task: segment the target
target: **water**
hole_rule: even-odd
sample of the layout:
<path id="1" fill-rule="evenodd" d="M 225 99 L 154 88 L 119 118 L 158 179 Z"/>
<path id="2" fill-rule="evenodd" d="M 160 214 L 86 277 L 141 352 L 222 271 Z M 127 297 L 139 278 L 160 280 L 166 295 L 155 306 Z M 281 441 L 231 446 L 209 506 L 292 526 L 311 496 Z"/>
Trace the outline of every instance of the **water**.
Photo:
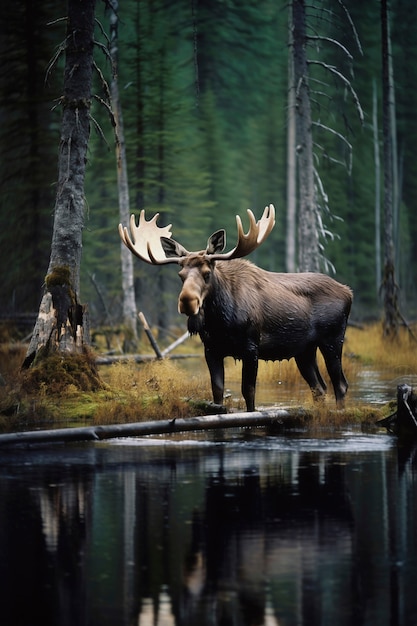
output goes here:
<path id="1" fill-rule="evenodd" d="M 417 463 L 414 450 L 399 448 L 395 439 L 385 434 L 367 434 L 351 431 L 311 439 L 304 431 L 277 437 L 260 428 L 171 438 L 124 439 L 95 443 L 0 449 L 0 625 L 5 626 L 166 626 L 259 625 L 272 626 L 417 625 Z"/>
<path id="2" fill-rule="evenodd" d="M 407 384 L 417 389 L 417 375 L 411 372 L 398 376 L 394 372 L 378 370 L 374 367 L 363 365 L 357 373 L 349 382 L 349 388 L 346 398 L 346 406 L 361 405 L 367 405 L 380 406 L 397 399 L 397 386 L 401 384 Z M 310 389 L 300 375 L 297 382 L 287 382 L 279 362 L 268 364 L 274 373 L 276 382 L 264 382 L 262 375 L 258 377 L 256 389 L 256 408 L 299 406 L 311 404 L 312 398 Z M 226 393 L 231 396 L 236 403 L 240 401 L 241 406 L 245 407 L 240 390 L 241 364 L 239 360 L 234 366 L 232 359 L 228 359 L 229 370 L 234 371 L 231 381 L 226 375 Z M 209 380 L 208 370 L 204 359 L 191 359 L 182 361 L 180 365 L 185 371 Z M 326 371 L 322 366 L 321 370 L 327 386 L 329 406 L 335 405 L 333 390 Z"/>

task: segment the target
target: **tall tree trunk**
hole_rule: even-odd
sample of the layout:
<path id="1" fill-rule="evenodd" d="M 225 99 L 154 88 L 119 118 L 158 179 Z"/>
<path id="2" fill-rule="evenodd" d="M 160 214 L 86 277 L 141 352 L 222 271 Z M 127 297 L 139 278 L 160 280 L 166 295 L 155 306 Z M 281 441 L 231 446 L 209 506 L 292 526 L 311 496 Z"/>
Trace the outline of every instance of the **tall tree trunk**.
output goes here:
<path id="1" fill-rule="evenodd" d="M 389 57 L 389 21 L 387 0 L 381 0 L 382 61 L 383 122 L 383 139 L 384 187 L 384 267 L 383 276 L 384 310 L 383 330 L 386 337 L 393 337 L 397 334 L 400 321 L 397 296 L 398 289 L 395 278 L 394 244 L 393 233 L 393 159 L 392 122 L 393 86 L 390 80 Z"/>
<path id="2" fill-rule="evenodd" d="M 142 3 L 138 2 L 136 8 L 137 14 L 136 29 L 138 36 L 136 47 L 136 57 L 135 61 L 136 71 L 136 136 L 137 134 L 135 167 L 136 171 L 135 202 L 136 209 L 143 209 L 145 200 L 144 195 L 145 167 L 145 150 L 144 146 L 145 136 L 144 103 L 146 99 L 144 93 L 145 88 L 144 69 L 144 63 L 147 56 L 144 47 L 144 39 L 141 35 L 142 24 L 141 19 L 141 15 Z"/>
<path id="3" fill-rule="evenodd" d="M 377 90 L 376 83 L 374 80 L 373 87 L 373 127 L 374 149 L 375 175 L 375 266 L 376 294 L 379 294 L 381 283 L 381 234 L 380 215 L 381 211 L 380 202 L 380 153 L 379 140 L 378 119 Z"/>
<path id="4" fill-rule="evenodd" d="M 166 132 L 166 52 L 166 46 L 162 45 L 160 52 L 160 63 L 158 115 L 158 124 L 159 136 L 157 148 L 157 166 L 158 170 L 157 179 L 157 205 L 162 208 L 161 215 L 163 215 L 163 210 L 166 200 L 166 154 L 165 150 Z M 158 313 L 157 322 L 160 340 L 162 341 L 167 338 L 169 323 L 168 312 L 166 302 L 166 298 L 161 298 L 158 308 Z M 166 276 L 163 268 L 159 268 L 158 279 L 158 289 L 161 294 L 167 293 L 166 284 Z"/>
<path id="5" fill-rule="evenodd" d="M 296 140 L 299 192 L 299 210 L 298 239 L 299 271 L 308 271 L 319 272 L 320 266 L 317 214 L 317 208 L 315 196 L 314 179 L 313 149 L 311 112 L 306 51 L 306 16 L 304 0 L 293 0 L 292 6 L 293 49 L 295 94 L 296 102 L 295 110 L 296 116 Z"/>
<path id="6" fill-rule="evenodd" d="M 94 26 L 94 16 L 95 0 L 68 0 L 68 12 L 63 96 L 61 100 L 63 112 L 58 162 L 58 179 L 50 260 L 45 282 L 44 291 L 37 320 L 25 361 L 24 366 L 28 367 L 39 353 L 43 355 L 58 351 L 74 352 L 85 343 L 89 342 L 88 329 L 84 307 L 79 304 L 80 269 L 84 220 L 84 176 L 90 128 L 89 117 L 93 66 Z"/>
<path id="7" fill-rule="evenodd" d="M 290 51 L 288 57 L 288 101 L 287 124 L 287 181 L 286 234 L 286 272 L 296 272 L 296 176 L 297 172 L 296 161 L 296 127 L 295 104 L 295 93 L 294 70 L 292 20 L 292 7 L 290 4 L 289 9 L 289 47 Z"/>
<path id="8" fill-rule="evenodd" d="M 121 104 L 118 83 L 118 13 L 119 5 L 118 0 L 108 0 L 111 7 L 110 24 L 110 39 L 111 45 L 110 50 L 113 66 L 113 75 L 111 85 L 111 94 L 113 111 L 115 119 L 117 173 L 120 223 L 129 224 L 130 206 L 124 128 Z M 135 351 L 137 347 L 137 310 L 135 296 L 133 262 L 132 254 L 121 241 L 121 258 L 123 301 L 123 318 L 125 329 L 124 351 Z"/>

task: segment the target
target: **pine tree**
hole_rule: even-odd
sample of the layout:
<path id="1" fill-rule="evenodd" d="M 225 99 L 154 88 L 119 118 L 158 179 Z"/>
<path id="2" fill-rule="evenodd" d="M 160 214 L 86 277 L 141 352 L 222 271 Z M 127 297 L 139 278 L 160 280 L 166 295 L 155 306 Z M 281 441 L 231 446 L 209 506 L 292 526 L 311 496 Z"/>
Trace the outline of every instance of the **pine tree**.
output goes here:
<path id="1" fill-rule="evenodd" d="M 39 305 L 40 294 L 48 259 L 52 224 L 51 209 L 54 199 L 54 186 L 56 175 L 56 156 L 57 134 L 52 99 L 58 88 L 58 74 L 44 74 L 53 49 L 58 44 L 57 37 L 58 27 L 50 22 L 53 15 L 61 15 L 65 12 L 64 3 L 46 2 L 39 4 L 26 0 L 16 4 L 2 3 L 0 10 L 0 120 L 0 252 L 3 269 L 0 308 L 1 313 L 26 313 L 35 311 Z"/>

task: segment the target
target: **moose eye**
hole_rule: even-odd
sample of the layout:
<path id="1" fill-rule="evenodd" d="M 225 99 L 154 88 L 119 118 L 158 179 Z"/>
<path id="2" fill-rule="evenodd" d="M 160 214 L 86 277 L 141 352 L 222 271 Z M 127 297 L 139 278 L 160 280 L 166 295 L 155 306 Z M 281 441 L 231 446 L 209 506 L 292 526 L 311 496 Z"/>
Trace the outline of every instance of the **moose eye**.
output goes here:
<path id="1" fill-rule="evenodd" d="M 206 284 L 207 283 L 208 283 L 210 279 L 211 273 L 208 269 L 207 271 L 203 272 L 203 278 Z"/>

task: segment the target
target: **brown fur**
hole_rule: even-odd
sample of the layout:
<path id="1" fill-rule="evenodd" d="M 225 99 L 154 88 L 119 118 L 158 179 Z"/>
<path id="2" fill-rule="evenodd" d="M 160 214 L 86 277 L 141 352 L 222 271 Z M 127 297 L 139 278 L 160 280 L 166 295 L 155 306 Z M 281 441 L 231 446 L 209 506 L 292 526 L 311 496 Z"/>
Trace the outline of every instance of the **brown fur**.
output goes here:
<path id="1" fill-rule="evenodd" d="M 191 332 L 198 332 L 204 344 L 207 363 L 211 374 L 214 401 L 220 405 L 223 400 L 224 375 L 223 360 L 227 355 L 243 360 L 242 391 L 249 411 L 254 410 L 255 389 L 258 358 L 276 360 L 295 358 L 301 373 L 310 386 L 315 397 L 323 396 L 327 388 L 317 368 L 316 355 L 317 347 L 322 351 L 333 386 L 337 403 L 342 404 L 348 386 L 341 367 L 341 356 L 345 330 L 352 301 L 352 291 L 326 275 L 313 273 L 289 274 L 268 272 L 245 260 L 239 259 L 213 262 L 203 253 L 192 253 L 182 258 L 180 276 L 183 281 L 183 287 L 179 296 L 179 310 L 189 316 L 189 328 Z"/>

